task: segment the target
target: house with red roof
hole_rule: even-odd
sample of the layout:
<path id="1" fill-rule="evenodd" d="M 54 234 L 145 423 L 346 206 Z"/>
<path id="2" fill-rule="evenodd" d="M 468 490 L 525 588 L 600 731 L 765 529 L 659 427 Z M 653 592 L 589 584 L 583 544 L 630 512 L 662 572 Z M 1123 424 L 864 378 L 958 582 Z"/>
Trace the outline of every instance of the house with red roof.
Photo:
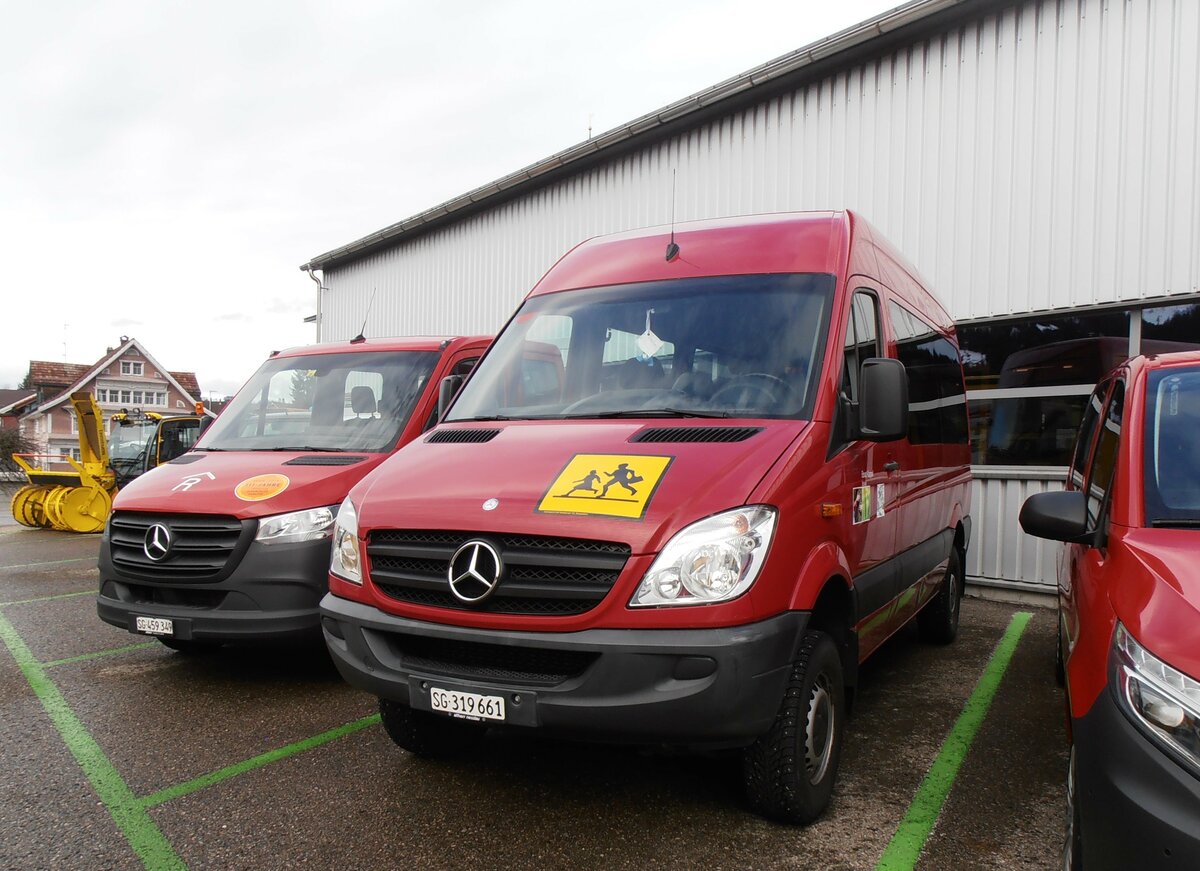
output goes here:
<path id="1" fill-rule="evenodd" d="M 36 445 L 38 453 L 79 458 L 78 423 L 69 400 L 71 393 L 85 391 L 93 394 L 107 421 L 114 412 L 137 409 L 164 414 L 191 413 L 201 395 L 195 374 L 191 372 L 173 372 L 166 369 L 136 339 L 122 336 L 118 347 L 108 349 L 103 357 L 92 365 L 31 360 L 27 381 L 29 388 L 20 392 L 34 397 L 22 403 L 19 423 L 22 434 Z"/>

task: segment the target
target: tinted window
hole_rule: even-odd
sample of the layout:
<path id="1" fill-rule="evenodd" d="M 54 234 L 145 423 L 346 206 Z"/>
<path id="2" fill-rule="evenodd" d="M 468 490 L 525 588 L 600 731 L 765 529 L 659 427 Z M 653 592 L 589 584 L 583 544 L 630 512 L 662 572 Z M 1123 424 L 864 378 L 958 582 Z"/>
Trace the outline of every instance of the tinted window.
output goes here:
<path id="1" fill-rule="evenodd" d="M 1114 386 L 1097 439 L 1086 484 L 1088 497 L 1088 528 L 1095 528 L 1098 524 L 1113 477 L 1118 457 L 1123 414 L 1124 385 L 1119 380 Z"/>
<path id="2" fill-rule="evenodd" d="M 966 398 L 958 352 L 952 343 L 915 315 L 893 302 L 888 305 L 896 340 L 898 357 L 905 366 L 908 377 L 909 395 L 909 441 L 914 444 L 945 443 L 965 444 L 968 440 Z"/>
<path id="3" fill-rule="evenodd" d="M 1109 386 L 1109 381 L 1098 386 L 1088 401 L 1074 447 L 1070 468 L 1070 479 L 1072 488 L 1077 489 L 1083 487 L 1083 477 L 1093 438 L 1103 409 L 1104 399 Z"/>

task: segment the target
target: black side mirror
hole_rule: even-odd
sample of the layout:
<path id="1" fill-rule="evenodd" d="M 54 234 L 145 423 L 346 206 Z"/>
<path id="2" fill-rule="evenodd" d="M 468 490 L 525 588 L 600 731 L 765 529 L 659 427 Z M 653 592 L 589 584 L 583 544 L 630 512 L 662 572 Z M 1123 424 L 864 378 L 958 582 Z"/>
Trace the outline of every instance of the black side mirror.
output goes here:
<path id="1" fill-rule="evenodd" d="M 439 384 L 438 407 L 438 419 L 440 420 L 444 417 L 445 413 L 454 397 L 457 393 L 465 380 L 465 376 L 461 375 L 448 375 L 443 378 Z"/>
<path id="2" fill-rule="evenodd" d="M 1087 529 L 1087 497 L 1083 491 L 1057 491 L 1036 494 L 1026 499 L 1019 512 L 1019 523 L 1025 532 L 1036 537 L 1070 543 L 1093 544 L 1094 532 Z"/>
<path id="3" fill-rule="evenodd" d="M 901 439 L 908 433 L 908 385 L 905 367 L 900 361 L 889 358 L 871 358 L 864 361 L 861 368 L 858 410 L 858 437 L 870 441 L 883 442 Z"/>

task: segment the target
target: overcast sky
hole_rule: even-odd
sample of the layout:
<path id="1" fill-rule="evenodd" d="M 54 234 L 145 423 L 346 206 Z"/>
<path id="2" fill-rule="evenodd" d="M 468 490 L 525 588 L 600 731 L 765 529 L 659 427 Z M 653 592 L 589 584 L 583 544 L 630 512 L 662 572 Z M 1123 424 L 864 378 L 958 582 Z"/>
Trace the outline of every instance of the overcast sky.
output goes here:
<path id="1" fill-rule="evenodd" d="M 0 387 L 17 387 L 32 359 L 93 363 L 124 335 L 138 338 L 167 369 L 196 371 L 205 397 L 233 392 L 273 349 L 312 342 L 316 331 L 301 319 L 315 312 L 315 285 L 297 268 L 309 259 L 583 141 L 635 118 L 897 5 L 899 0 L 693 0 L 683 3 L 613 0 L 602 3 L 524 2 L 202 2 L 92 0 L 88 2 L 7 4 L 5 50 L 0 56 L 0 233 L 5 251 L 0 339 Z"/>

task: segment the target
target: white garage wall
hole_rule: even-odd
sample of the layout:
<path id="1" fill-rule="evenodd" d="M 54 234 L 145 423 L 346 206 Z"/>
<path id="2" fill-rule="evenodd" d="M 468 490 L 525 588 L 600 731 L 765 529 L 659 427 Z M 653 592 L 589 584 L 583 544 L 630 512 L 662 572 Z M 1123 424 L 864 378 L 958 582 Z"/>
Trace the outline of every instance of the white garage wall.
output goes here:
<path id="1" fill-rule="evenodd" d="M 869 64 L 857 65 L 809 86 L 691 130 L 488 210 L 325 273 L 322 339 L 343 339 L 357 334 L 374 290 L 368 335 L 495 331 L 540 275 L 571 246 L 592 235 L 669 221 L 672 170 L 677 171 L 677 220 L 770 211 L 851 207 L 859 209 L 911 258 L 959 320 L 1200 292 L 1200 61 L 1200 3 L 1190 0 L 1047 0 L 1010 7 Z"/>

